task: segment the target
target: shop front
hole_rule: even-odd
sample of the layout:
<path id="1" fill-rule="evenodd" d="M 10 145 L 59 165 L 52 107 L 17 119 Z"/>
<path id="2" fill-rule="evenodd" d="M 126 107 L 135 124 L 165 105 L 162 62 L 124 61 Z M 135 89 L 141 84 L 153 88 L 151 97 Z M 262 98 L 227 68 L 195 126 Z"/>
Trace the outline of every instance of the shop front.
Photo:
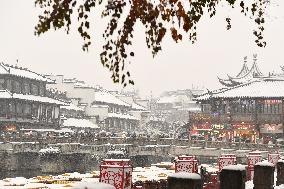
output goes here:
<path id="1" fill-rule="evenodd" d="M 230 124 L 224 123 L 226 124 L 212 124 L 211 129 L 212 127 L 212 131 L 211 136 L 212 141 L 216 140 L 220 141 L 224 141 L 228 142 L 233 140 L 233 132 L 231 126 L 231 124 Z"/>
<path id="2" fill-rule="evenodd" d="M 256 128 L 254 124 L 248 123 L 241 122 L 243 123 L 232 124 L 233 134 L 235 143 L 236 142 L 250 142 L 255 143 L 257 138 L 258 138 L 259 134 L 259 133 Z"/>
<path id="3" fill-rule="evenodd" d="M 262 142 L 266 144 L 267 143 L 270 141 L 273 143 L 275 143 L 276 139 L 282 138 L 283 134 L 283 124 L 262 124 L 264 125 L 260 125 L 260 139 L 261 137 L 263 141 Z"/>
<path id="4" fill-rule="evenodd" d="M 206 140 L 210 137 L 212 129 L 211 128 L 211 124 L 209 123 L 204 123 L 200 124 L 193 124 L 192 129 L 190 132 L 190 137 L 191 139 L 195 139 L 196 137 L 197 141 L 199 139 Z"/>

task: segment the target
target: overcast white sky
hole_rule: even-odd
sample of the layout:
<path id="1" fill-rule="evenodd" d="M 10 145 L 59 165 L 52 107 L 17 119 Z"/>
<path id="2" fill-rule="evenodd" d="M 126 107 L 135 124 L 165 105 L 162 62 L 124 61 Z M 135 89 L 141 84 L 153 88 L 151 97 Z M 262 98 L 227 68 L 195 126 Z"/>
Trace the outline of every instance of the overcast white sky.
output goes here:
<path id="1" fill-rule="evenodd" d="M 163 41 L 163 51 L 153 60 L 151 53 L 147 48 L 145 42 L 144 29 L 138 25 L 134 35 L 135 35 L 133 48 L 135 52 L 135 57 L 131 60 L 132 64 L 129 67 L 132 73 L 135 83 L 134 87 L 140 91 L 142 95 L 149 95 L 151 90 L 155 96 L 166 90 L 170 90 L 191 88 L 192 85 L 212 89 L 220 87 L 216 76 L 224 77 L 228 74 L 233 75 L 237 74 L 240 70 L 242 65 L 244 56 L 248 56 L 250 66 L 252 62 L 252 57 L 254 53 L 258 53 L 258 64 L 261 70 L 265 73 L 275 71 L 280 73 L 280 65 L 284 65 L 283 59 L 284 45 L 284 3 L 280 0 L 277 7 L 274 3 L 269 10 L 269 18 L 266 24 L 265 38 L 268 43 L 266 48 L 260 48 L 255 45 L 252 30 L 254 26 L 253 21 L 245 17 L 236 10 L 229 9 L 225 6 L 217 9 L 217 14 L 213 19 L 203 18 L 198 27 L 198 41 L 193 45 L 188 41 L 177 44 L 168 37 Z M 34 27 L 37 21 L 38 11 L 34 6 L 34 0 L 0 0 L 0 61 L 10 64 L 16 64 L 16 60 L 19 59 L 19 65 L 43 74 L 62 74 L 70 78 L 76 77 L 91 84 L 98 84 L 108 89 L 119 89 L 122 87 L 112 83 L 109 72 L 100 64 L 99 56 L 103 42 L 101 34 L 108 20 L 97 20 L 96 24 L 91 26 L 94 32 L 93 40 L 94 44 L 88 53 L 81 51 L 82 41 L 78 33 L 75 29 L 71 30 L 71 34 L 67 35 L 62 31 L 51 31 L 40 37 L 34 36 Z M 226 26 L 225 17 L 231 16 L 232 29 L 226 32 Z"/>

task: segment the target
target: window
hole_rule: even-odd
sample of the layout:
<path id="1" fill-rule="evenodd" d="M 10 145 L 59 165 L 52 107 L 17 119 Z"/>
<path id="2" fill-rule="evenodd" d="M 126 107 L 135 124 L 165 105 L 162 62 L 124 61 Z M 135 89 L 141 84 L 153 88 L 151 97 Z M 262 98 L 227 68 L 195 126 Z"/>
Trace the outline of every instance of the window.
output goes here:
<path id="1" fill-rule="evenodd" d="M 23 113 L 23 105 L 21 103 L 17 103 L 16 106 L 16 110 L 17 114 L 21 116 Z"/>
<path id="2" fill-rule="evenodd" d="M 29 83 L 25 82 L 24 83 L 23 89 L 24 87 L 23 92 L 25 94 L 30 94 L 31 93 L 30 88 L 30 87 Z"/>
<path id="3" fill-rule="evenodd" d="M 202 111 L 205 113 L 210 113 L 211 109 L 211 106 L 208 104 L 203 104 L 202 107 Z"/>
<path id="4" fill-rule="evenodd" d="M 42 105 L 42 111 L 41 116 L 41 120 L 45 121 L 46 119 L 46 105 Z"/>
<path id="5" fill-rule="evenodd" d="M 8 79 L 7 81 L 6 79 L 6 86 L 7 90 L 11 92 L 12 90 L 12 80 Z"/>
<path id="6" fill-rule="evenodd" d="M 21 87 L 20 82 L 17 81 L 13 81 L 13 92 L 17 93 L 21 93 Z"/>
<path id="7" fill-rule="evenodd" d="M 0 115 L 1 117 L 5 117 L 6 115 L 6 102 L 4 101 L 0 101 Z"/>
<path id="8" fill-rule="evenodd" d="M 45 94 L 45 89 L 43 85 L 41 85 L 39 89 L 39 94 L 40 96 L 44 96 Z"/>
<path id="9" fill-rule="evenodd" d="M 0 81 L 0 90 L 6 89 L 5 88 L 5 79 L 1 78 Z"/>
<path id="10" fill-rule="evenodd" d="M 47 119 L 49 122 L 52 118 L 52 106 L 48 106 L 47 109 L 47 114 L 46 117 L 47 115 Z"/>
<path id="11" fill-rule="evenodd" d="M 38 117 L 38 112 L 39 106 L 36 104 L 32 104 L 32 117 L 35 119 L 39 118 Z"/>
<path id="12" fill-rule="evenodd" d="M 54 118 L 57 119 L 59 118 L 59 107 L 55 107 L 54 112 Z"/>
<path id="13" fill-rule="evenodd" d="M 34 95 L 38 95 L 39 93 L 38 86 L 34 84 L 32 84 L 31 87 L 31 93 Z"/>
<path id="14" fill-rule="evenodd" d="M 16 106 L 14 102 L 10 102 L 9 105 L 9 110 L 11 113 L 15 113 L 16 111 Z"/>
<path id="15" fill-rule="evenodd" d="M 31 104 L 24 104 L 23 111 L 24 115 L 28 115 L 27 116 L 31 115 L 31 111 L 32 107 Z"/>

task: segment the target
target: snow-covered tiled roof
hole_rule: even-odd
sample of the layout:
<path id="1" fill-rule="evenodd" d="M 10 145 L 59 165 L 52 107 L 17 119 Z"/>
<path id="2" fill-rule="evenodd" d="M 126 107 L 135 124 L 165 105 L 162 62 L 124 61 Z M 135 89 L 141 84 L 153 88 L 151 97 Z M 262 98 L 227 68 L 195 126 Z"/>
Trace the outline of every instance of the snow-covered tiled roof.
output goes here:
<path id="1" fill-rule="evenodd" d="M 90 121 L 91 120 L 84 119 L 72 118 L 68 118 L 63 120 L 63 126 L 66 127 L 71 127 L 86 128 L 91 128 L 95 129 L 100 128 L 95 124 Z"/>
<path id="2" fill-rule="evenodd" d="M 209 94 L 209 93 L 199 97 L 195 99 L 198 100 L 205 100 L 210 98 L 283 98 L 284 96 L 284 81 L 280 80 L 276 81 L 268 80 L 265 80 L 261 81 L 257 81 L 246 84 L 240 85 L 235 87 L 229 88 L 225 90 Z"/>
<path id="3" fill-rule="evenodd" d="M 173 103 L 178 102 L 178 100 L 177 96 L 173 95 L 169 96 L 165 96 L 160 98 L 157 102 L 158 103 L 162 104 L 167 103 Z"/>
<path id="4" fill-rule="evenodd" d="M 146 111 L 147 109 L 145 107 L 133 102 L 131 106 L 131 108 L 135 110 L 139 110 Z"/>
<path id="5" fill-rule="evenodd" d="M 135 120 L 140 120 L 134 116 L 133 116 L 129 114 L 122 114 L 112 113 L 108 113 L 108 117 L 111 118 L 109 117 L 114 118 L 126 119 Z"/>
<path id="6" fill-rule="evenodd" d="M 46 82 L 50 83 L 54 83 L 54 81 L 42 75 L 31 71 L 25 68 L 18 67 L 9 65 L 2 63 L 0 63 L 0 75 L 4 74 L 17 76 L 20 77 L 32 79 Z"/>
<path id="7" fill-rule="evenodd" d="M 148 119 L 151 121 L 165 121 L 165 118 L 161 118 L 154 116 L 152 116 Z"/>
<path id="8" fill-rule="evenodd" d="M 105 103 L 118 105 L 123 106 L 129 107 L 132 106 L 128 104 L 111 94 L 107 92 L 97 91 L 99 92 L 95 92 L 95 102 L 101 102 Z"/>
<path id="9" fill-rule="evenodd" d="M 0 99 L 18 99 L 30 101 L 43 102 L 43 103 L 56 104 L 62 105 L 65 104 L 61 101 L 57 100 L 47 97 L 38 96 L 22 94 L 13 93 L 13 94 L 9 92 L 6 90 L 0 90 Z"/>
<path id="10" fill-rule="evenodd" d="M 100 105 L 94 104 L 96 105 L 91 105 L 92 108 L 108 108 L 110 106 L 106 105 Z"/>
<path id="11" fill-rule="evenodd" d="M 71 110 L 80 111 L 85 111 L 83 109 L 77 106 L 72 103 L 68 104 L 66 104 L 62 106 L 61 105 L 61 109 Z"/>
<path id="12" fill-rule="evenodd" d="M 182 108 L 179 110 L 184 110 L 194 112 L 200 112 L 201 111 L 201 107 L 190 107 L 186 108 Z"/>

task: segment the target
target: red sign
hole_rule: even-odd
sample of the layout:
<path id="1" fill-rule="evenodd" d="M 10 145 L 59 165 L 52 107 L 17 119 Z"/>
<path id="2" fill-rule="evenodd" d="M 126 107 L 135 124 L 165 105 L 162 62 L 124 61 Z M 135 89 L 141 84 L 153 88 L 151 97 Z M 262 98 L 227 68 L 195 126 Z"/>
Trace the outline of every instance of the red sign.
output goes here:
<path id="1" fill-rule="evenodd" d="M 233 124 L 233 128 L 239 130 L 244 130 L 251 129 L 255 128 L 255 125 L 247 124 Z"/>
<path id="2" fill-rule="evenodd" d="M 264 103 L 267 104 L 280 104 L 283 102 L 280 100 L 264 100 Z"/>
<path id="3" fill-rule="evenodd" d="M 211 124 L 209 123 L 206 123 L 202 124 L 193 124 L 193 128 L 194 130 L 199 129 L 211 129 Z"/>

